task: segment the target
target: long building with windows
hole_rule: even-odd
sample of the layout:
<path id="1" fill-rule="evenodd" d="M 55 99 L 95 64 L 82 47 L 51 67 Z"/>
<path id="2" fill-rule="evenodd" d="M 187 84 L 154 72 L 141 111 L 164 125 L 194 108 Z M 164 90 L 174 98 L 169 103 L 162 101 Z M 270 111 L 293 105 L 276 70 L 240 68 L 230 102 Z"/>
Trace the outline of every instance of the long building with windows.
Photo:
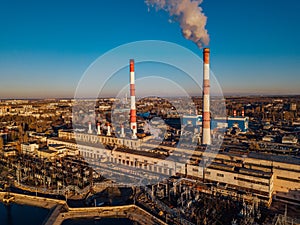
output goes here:
<path id="1" fill-rule="evenodd" d="M 96 164 L 111 163 L 125 167 L 129 170 L 138 168 L 141 172 L 146 171 L 156 174 L 160 174 L 166 177 L 180 175 L 212 184 L 218 187 L 222 187 L 227 194 L 234 195 L 238 193 L 246 195 L 252 195 L 269 205 L 273 198 L 286 202 L 300 205 L 300 159 L 284 156 L 278 156 L 251 152 L 246 155 L 241 155 L 225 152 L 215 154 L 211 152 L 207 152 L 200 149 L 192 150 L 177 147 L 175 152 L 173 147 L 151 145 L 142 139 L 131 140 L 131 139 L 109 137 L 83 133 L 79 134 L 75 134 L 70 131 L 59 131 L 59 138 L 52 138 L 48 139 L 48 144 L 62 144 L 71 148 L 77 148 L 80 155 Z M 192 154 L 185 154 L 190 150 Z M 189 159 L 183 158 L 190 155 Z"/>

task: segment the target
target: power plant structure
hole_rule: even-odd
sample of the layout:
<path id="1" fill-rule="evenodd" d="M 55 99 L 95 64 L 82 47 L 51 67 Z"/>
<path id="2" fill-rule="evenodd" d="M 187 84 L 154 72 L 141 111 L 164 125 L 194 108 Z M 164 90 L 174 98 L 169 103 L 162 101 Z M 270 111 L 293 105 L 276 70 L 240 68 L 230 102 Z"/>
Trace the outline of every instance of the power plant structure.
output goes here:
<path id="1" fill-rule="evenodd" d="M 211 118 L 210 111 L 210 48 L 203 48 L 203 86 L 202 109 L 202 115 L 194 115 L 190 114 L 183 115 L 181 123 L 184 127 L 189 126 L 193 126 L 195 133 L 200 133 L 198 144 L 207 145 L 211 145 L 212 130 L 220 129 L 225 131 L 225 129 L 234 129 L 238 128 L 239 132 L 247 132 L 248 128 L 249 118 L 245 117 L 244 108 L 241 113 L 241 116 L 237 116 L 237 111 L 233 109 L 233 116 L 224 117 L 216 118 Z M 138 139 L 137 126 L 136 96 L 135 95 L 135 69 L 134 60 L 130 58 L 129 63 L 129 70 L 130 92 L 130 127 L 131 133 L 130 135 L 132 140 Z M 125 129 L 124 124 L 120 124 L 120 138 L 126 138 L 126 133 Z M 113 131 L 110 123 L 107 128 L 106 136 L 112 136 Z M 97 135 L 102 135 L 100 123 L 97 123 Z M 90 121 L 89 121 L 88 134 L 93 134 Z M 149 111 L 148 113 L 138 114 L 139 115 L 150 115 Z"/>
<path id="2" fill-rule="evenodd" d="M 107 122 L 107 132 L 101 132 L 100 124 L 97 125 L 97 135 L 92 135 L 91 122 L 89 125 L 88 134 L 79 132 L 75 134 L 71 131 L 59 131 L 58 138 L 48 139 L 48 144 L 64 145 L 77 150 L 86 159 L 90 159 L 99 164 L 101 170 L 105 169 L 107 174 L 115 173 L 122 182 L 129 177 L 131 179 L 141 176 L 145 179 L 154 180 L 164 177 L 178 176 L 194 180 L 199 180 L 214 185 L 215 190 L 238 198 L 242 195 L 244 199 L 250 198 L 249 193 L 262 202 L 267 205 L 271 203 L 274 196 L 283 200 L 288 198 L 279 192 L 286 192 L 293 188 L 300 188 L 298 181 L 293 178 L 297 176 L 295 171 L 300 171 L 299 160 L 294 158 L 289 163 L 284 156 L 271 155 L 272 157 L 255 152 L 249 152 L 245 143 L 248 141 L 222 146 L 218 155 L 206 150 L 206 146 L 211 145 L 210 150 L 215 147 L 211 140 L 212 135 L 211 130 L 225 130 L 230 127 L 233 135 L 236 132 L 247 132 L 249 119 L 243 110 L 240 117 L 234 109 L 233 115 L 224 118 L 210 117 L 210 64 L 209 60 L 210 51 L 207 47 L 203 51 L 203 106 L 202 115 L 187 115 L 182 118 L 182 127 L 192 125 L 193 129 L 185 129 L 190 133 L 198 133 L 202 127 L 202 140 L 197 139 L 197 152 L 189 143 L 176 144 L 176 139 L 169 141 L 156 140 L 153 136 L 140 136 L 137 132 L 137 118 L 135 94 L 135 80 L 134 59 L 130 60 L 129 68 L 130 82 L 130 125 L 131 135 L 126 134 L 124 123 L 120 123 L 120 137 L 115 137 L 116 128 Z M 180 130 L 176 128 L 176 134 L 181 138 Z M 120 170 L 118 171 L 110 171 L 111 166 Z M 212 160 L 211 164 L 205 164 L 206 160 Z M 296 199 L 297 205 L 300 200 Z M 78 143 L 73 141 L 78 139 Z M 97 142 L 102 144 L 97 146 Z M 121 172 L 123 176 L 119 177 Z"/>
<path id="3" fill-rule="evenodd" d="M 200 116 L 201 118 L 201 128 L 203 128 L 198 130 L 202 132 L 202 145 L 211 145 L 211 128 L 210 107 L 210 48 L 204 48 L 203 51 L 203 105 L 202 115 L 198 115 L 197 114 L 197 118 Z M 134 60 L 130 59 L 129 67 L 130 89 L 130 121 L 131 139 L 137 139 L 137 116 L 136 107 L 135 84 L 135 69 Z M 126 137 L 124 126 L 122 123 L 120 126 L 121 129 L 120 134 L 121 139 Z M 97 123 L 97 135 L 102 135 L 100 124 L 101 123 Z M 110 125 L 108 125 L 106 135 L 111 136 L 112 134 Z M 92 134 L 91 122 L 89 122 L 88 133 Z M 185 115 L 182 121 L 186 121 L 186 117 L 190 117 Z M 187 124 L 184 122 L 183 125 Z"/>
<path id="4" fill-rule="evenodd" d="M 130 95 L 131 99 L 130 116 L 130 126 L 132 133 L 132 139 L 137 139 L 137 129 L 136 112 L 136 108 L 135 91 L 135 77 L 134 64 L 134 60 L 132 59 L 130 59 Z"/>
<path id="5" fill-rule="evenodd" d="M 210 107 L 210 49 L 208 48 L 204 48 L 203 51 L 203 113 L 202 118 L 203 116 L 202 125 L 202 144 L 205 145 L 210 145 L 211 143 L 211 134 Z M 132 133 L 132 139 L 137 139 L 137 128 L 136 111 L 135 88 L 135 75 L 134 60 L 130 58 L 130 95 L 131 99 L 130 116 L 130 126 Z M 125 137 L 125 134 L 124 136 L 123 132 L 121 137 Z"/>
<path id="6" fill-rule="evenodd" d="M 209 64 L 210 58 L 210 49 L 208 48 L 204 48 L 203 51 L 203 113 L 202 132 L 202 144 L 205 145 L 210 145 L 211 143 L 210 120 L 210 81 L 209 77 L 210 69 L 210 62 Z"/>

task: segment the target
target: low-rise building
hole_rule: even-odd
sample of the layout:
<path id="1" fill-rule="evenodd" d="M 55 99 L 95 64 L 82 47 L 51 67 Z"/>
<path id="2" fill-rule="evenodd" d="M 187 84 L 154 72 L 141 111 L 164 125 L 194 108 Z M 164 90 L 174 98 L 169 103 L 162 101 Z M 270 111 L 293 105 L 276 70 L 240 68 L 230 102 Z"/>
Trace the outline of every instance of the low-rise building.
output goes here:
<path id="1" fill-rule="evenodd" d="M 274 142 L 276 137 L 277 136 L 271 135 L 267 135 L 263 137 L 262 140 L 262 141 L 269 142 Z"/>
<path id="2" fill-rule="evenodd" d="M 37 153 L 38 157 L 45 159 L 54 159 L 58 153 L 56 151 L 50 150 L 47 148 L 41 148 L 43 149 L 38 149 Z"/>
<path id="3" fill-rule="evenodd" d="M 3 152 L 3 156 L 6 157 L 16 156 L 17 152 L 17 150 L 15 149 L 7 149 L 9 150 L 4 150 Z"/>
<path id="4" fill-rule="evenodd" d="M 23 154 L 32 155 L 36 153 L 39 147 L 39 145 L 35 143 L 24 143 L 22 144 L 21 145 L 21 153 Z"/>
<path id="5" fill-rule="evenodd" d="M 287 135 L 282 138 L 282 143 L 285 144 L 296 144 L 298 141 L 297 137 L 296 137 L 292 135 Z"/>

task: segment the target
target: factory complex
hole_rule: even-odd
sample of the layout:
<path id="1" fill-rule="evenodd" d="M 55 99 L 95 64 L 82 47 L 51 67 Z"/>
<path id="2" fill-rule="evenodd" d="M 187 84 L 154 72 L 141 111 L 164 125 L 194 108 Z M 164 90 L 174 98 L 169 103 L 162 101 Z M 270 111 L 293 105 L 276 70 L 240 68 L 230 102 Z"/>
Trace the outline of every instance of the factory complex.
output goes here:
<path id="1" fill-rule="evenodd" d="M 300 205 L 300 146 L 298 140 L 300 136 L 300 117 L 297 111 L 299 99 L 289 97 L 243 98 L 235 97 L 227 99 L 223 117 L 211 105 L 220 103 L 210 95 L 210 51 L 207 47 L 203 51 L 203 92 L 201 97 L 194 97 L 195 111 L 186 102 L 184 98 L 172 99 L 176 104 L 186 106 L 178 109 L 166 98 L 152 97 L 140 99 L 136 102 L 135 69 L 134 59 L 129 60 L 129 79 L 130 102 L 114 98 L 29 101 L 6 100 L 0 103 L 0 115 L 7 120 L 14 117 L 18 122 L 1 122 L 0 137 L 0 165 L 3 170 L 3 180 L 0 180 L 0 189 L 7 190 L 11 187 L 52 195 L 61 198 L 65 197 L 68 204 L 74 200 L 79 200 L 82 207 L 91 206 L 112 206 L 121 199 L 106 199 L 102 197 L 108 195 L 108 189 L 119 197 L 122 189 L 128 194 L 119 205 L 136 204 L 164 221 L 170 220 L 177 224 L 199 224 L 205 218 L 214 221 L 218 218 L 240 221 L 249 224 L 248 219 L 263 221 L 266 217 L 261 215 L 261 210 L 272 208 L 272 204 L 286 204 L 297 209 Z M 265 216 L 270 211 L 264 211 Z"/>
<path id="2" fill-rule="evenodd" d="M 106 135 L 102 132 L 98 122 L 96 131 L 92 129 L 91 122 L 89 124 L 88 132 L 74 132 L 70 130 L 60 130 L 57 138 L 47 139 L 48 145 L 63 145 L 72 149 L 76 149 L 86 160 L 95 166 L 113 167 L 118 173 L 131 174 L 141 174 L 149 180 L 176 176 L 180 176 L 202 182 L 212 188 L 216 188 L 225 195 L 238 196 L 254 196 L 267 205 L 271 203 L 273 198 L 295 204 L 300 205 L 300 196 L 297 191 L 300 187 L 299 173 L 300 169 L 300 159 L 288 157 L 281 155 L 271 155 L 247 150 L 243 147 L 239 150 L 239 145 L 229 144 L 225 141 L 221 146 L 216 145 L 212 139 L 213 130 L 237 129 L 240 133 L 247 133 L 249 125 L 249 118 L 244 116 L 244 109 L 238 117 L 235 109 L 232 116 L 225 118 L 211 118 L 210 111 L 209 49 L 205 48 L 203 52 L 203 115 L 185 115 L 182 119 L 183 129 L 190 126 L 196 129 L 199 137 L 196 147 L 187 143 L 177 143 L 173 141 L 160 143 L 150 136 L 143 136 L 137 137 L 137 125 L 135 100 L 134 61 L 130 59 L 130 94 L 131 98 L 130 111 L 130 120 L 131 138 L 125 135 L 123 126 L 121 126 L 121 133 L 118 138 L 113 136 L 111 124 L 107 124 Z M 236 151 L 228 151 L 228 149 L 236 149 Z"/>

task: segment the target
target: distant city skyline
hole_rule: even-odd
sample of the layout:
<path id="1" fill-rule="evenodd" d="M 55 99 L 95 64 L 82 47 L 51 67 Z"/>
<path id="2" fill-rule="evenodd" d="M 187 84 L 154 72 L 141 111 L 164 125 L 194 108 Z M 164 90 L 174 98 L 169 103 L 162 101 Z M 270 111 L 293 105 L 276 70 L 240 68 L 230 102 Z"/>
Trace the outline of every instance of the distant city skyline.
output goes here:
<path id="1" fill-rule="evenodd" d="M 24 1 L 1 1 L 0 6 L 0 27 L 1 31 L 0 40 L 0 99 L 7 98 L 38 98 L 73 97 L 78 83 L 84 73 L 91 63 L 107 51 L 126 43 L 143 40 L 161 40 L 175 43 L 188 49 L 201 57 L 203 52 L 192 42 L 184 38 L 181 33 L 179 23 L 170 21 L 168 13 L 150 8 L 141 0 L 123 1 L 98 1 L 94 0 L 71 2 L 57 0 L 42 2 L 34 0 Z M 209 0 L 204 0 L 201 6 L 208 19 L 206 27 L 210 35 L 211 61 L 211 68 L 223 90 L 224 95 L 259 95 L 300 94 L 300 47 L 299 43 L 300 37 L 299 25 L 300 17 L 300 2 L 293 0 L 282 1 L 260 0 L 245 1 L 233 0 L 229 1 Z"/>

